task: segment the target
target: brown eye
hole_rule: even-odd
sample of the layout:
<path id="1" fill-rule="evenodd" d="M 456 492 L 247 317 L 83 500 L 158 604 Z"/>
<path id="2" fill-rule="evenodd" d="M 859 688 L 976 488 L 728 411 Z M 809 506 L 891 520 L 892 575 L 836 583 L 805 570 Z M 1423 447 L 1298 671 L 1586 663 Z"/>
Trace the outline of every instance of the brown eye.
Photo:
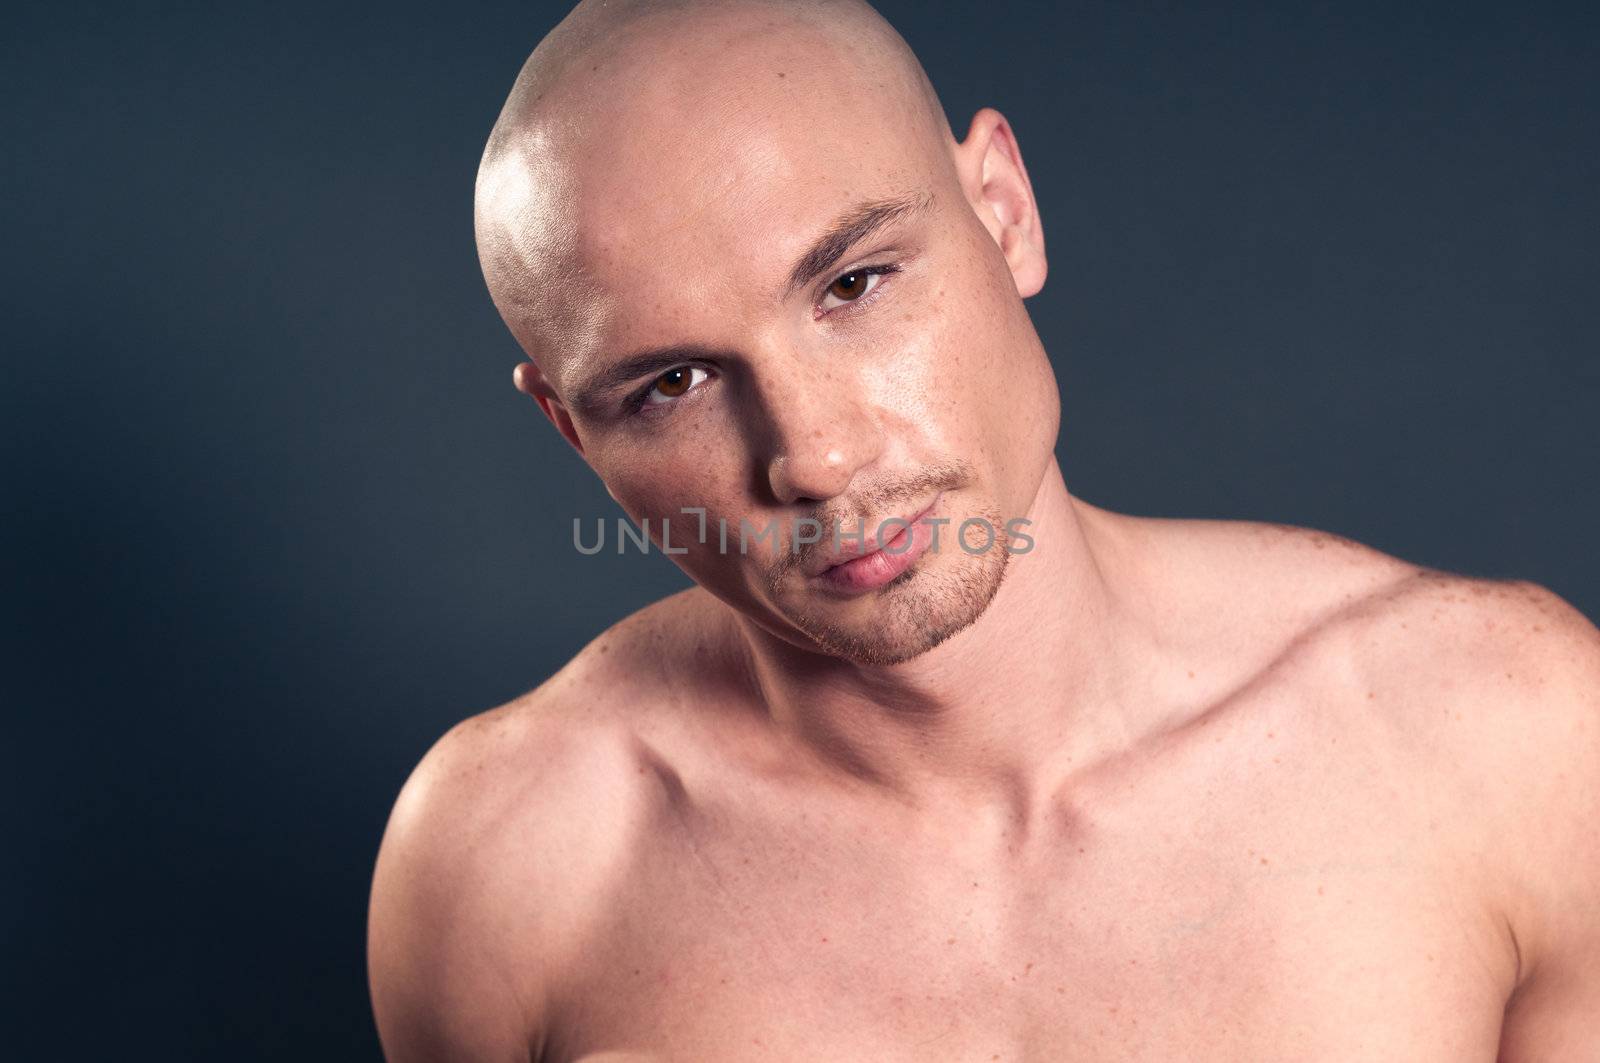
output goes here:
<path id="1" fill-rule="evenodd" d="M 898 272 L 899 267 L 895 265 L 864 266 L 839 276 L 823 291 L 822 307 L 825 311 L 836 309 L 842 304 L 860 301 L 874 291 L 887 275 Z"/>
<path id="2" fill-rule="evenodd" d="M 846 301 L 854 301 L 867 291 L 869 275 L 866 271 L 855 271 L 844 275 L 834 280 L 828 289 L 828 293 Z"/>
<path id="3" fill-rule="evenodd" d="M 655 388 L 659 393 L 668 397 L 677 397 L 687 391 L 691 378 L 687 367 L 680 367 L 668 371 L 660 376 L 655 383 Z"/>
<path id="4" fill-rule="evenodd" d="M 639 401 L 647 405 L 663 405 L 679 398 L 709 377 L 709 373 L 705 369 L 695 366 L 683 366 L 668 370 L 657 377 Z"/>

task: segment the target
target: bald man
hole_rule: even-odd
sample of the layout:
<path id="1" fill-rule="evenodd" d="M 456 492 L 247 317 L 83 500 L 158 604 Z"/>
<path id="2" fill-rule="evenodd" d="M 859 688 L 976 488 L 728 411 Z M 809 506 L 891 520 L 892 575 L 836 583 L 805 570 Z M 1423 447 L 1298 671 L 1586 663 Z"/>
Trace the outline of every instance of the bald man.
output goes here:
<path id="1" fill-rule="evenodd" d="M 370 912 L 370 981 L 382 1043 L 392 1061 L 1083 1060 L 1600 1061 L 1600 631 L 1538 585 L 1451 576 L 1306 528 L 1117 515 L 1070 495 L 1056 460 L 1058 384 L 1023 304 L 1047 277 L 1042 225 L 1017 139 L 1001 113 L 981 109 L 957 141 L 916 59 L 892 29 L 861 2 L 612 3 L 584 3 L 538 45 L 490 136 L 477 187 L 477 239 L 491 295 L 527 355 L 514 380 L 696 586 L 626 617 L 530 694 L 457 725 L 426 755 L 397 800 L 378 860 Z"/>

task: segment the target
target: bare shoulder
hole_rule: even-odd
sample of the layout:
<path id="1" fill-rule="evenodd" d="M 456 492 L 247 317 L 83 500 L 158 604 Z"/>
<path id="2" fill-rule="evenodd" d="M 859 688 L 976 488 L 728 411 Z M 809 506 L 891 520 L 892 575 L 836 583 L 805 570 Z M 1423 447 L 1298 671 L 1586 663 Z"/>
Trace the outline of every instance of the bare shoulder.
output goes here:
<path id="1" fill-rule="evenodd" d="M 1461 852 L 1473 854 L 1474 873 L 1453 885 L 1459 902 L 1469 897 L 1501 921 L 1515 973 L 1500 1059 L 1595 1058 L 1594 1017 L 1600 1014 L 1600 743 L 1600 629 L 1555 591 L 1528 580 L 1481 578 L 1414 565 L 1331 533 L 1276 524 L 1210 530 L 1233 544 L 1214 552 L 1244 585 L 1258 587 L 1266 603 L 1299 599 L 1298 656 L 1324 695 L 1317 705 L 1343 705 L 1337 725 L 1363 731 L 1362 756 L 1385 758 L 1399 775 L 1395 784 Z M 1290 616 L 1282 604 L 1264 607 L 1263 616 Z"/>
<path id="2" fill-rule="evenodd" d="M 1241 605 L 1203 624 L 1242 644 L 1268 647 L 1262 655 L 1290 661 L 1320 689 L 1350 706 L 1339 725 L 1368 727 L 1401 762 L 1464 800 L 1459 816 L 1493 824 L 1510 851 L 1497 854 L 1509 867 L 1523 867 L 1518 888 L 1530 910 L 1573 912 L 1548 892 L 1564 874 L 1571 889 L 1588 873 L 1588 889 L 1600 887 L 1600 834 L 1592 827 L 1600 816 L 1600 631 L 1579 611 L 1552 590 L 1529 581 L 1472 577 L 1417 565 L 1334 533 L 1290 525 L 1225 521 L 1166 521 L 1147 532 L 1173 541 L 1156 551 L 1177 581 L 1185 571 L 1207 571 L 1207 591 L 1194 599 L 1215 614 L 1217 601 Z M 1558 936 L 1552 928 L 1537 934 L 1535 920 L 1525 917 L 1529 938 Z M 1585 908 L 1600 925 L 1599 892 Z"/>
<path id="3" fill-rule="evenodd" d="M 707 613 L 702 604 L 676 594 L 613 625 L 540 686 L 511 702 L 465 719 L 440 738 L 411 773 L 392 810 L 375 869 L 369 916 L 368 961 L 374 1007 L 386 1052 L 392 1060 L 538 1058 L 538 1044 L 561 971 L 580 956 L 588 928 L 602 916 L 608 889 L 622 877 L 659 802 L 664 767 L 649 738 L 652 717 L 672 691 L 659 672 L 679 655 L 679 643 Z"/>
<path id="4" fill-rule="evenodd" d="M 1412 793 L 1439 810 L 1439 819 L 1476 855 L 1487 902 L 1505 923 L 1516 974 L 1501 1049 L 1501 1059 L 1593 1058 L 1594 1016 L 1600 1015 L 1600 811 L 1600 630 L 1556 592 L 1531 581 L 1488 579 L 1424 569 L 1360 603 L 1331 636 L 1372 721 L 1395 741 L 1387 745 L 1413 773 Z"/>
<path id="5" fill-rule="evenodd" d="M 1580 872 L 1573 861 L 1588 858 L 1594 886 L 1600 887 L 1600 848 L 1592 826 L 1600 809 L 1600 630 L 1556 592 L 1531 581 L 1486 579 L 1425 570 L 1374 603 L 1362 632 L 1371 676 L 1411 692 L 1417 702 L 1434 708 L 1441 726 L 1459 731 L 1462 741 L 1450 743 L 1467 763 L 1498 773 L 1485 779 L 1487 808 L 1503 804 L 1516 819 L 1506 823 L 1507 841 L 1521 849 L 1533 875 L 1558 874 L 1558 863 Z M 1522 885 L 1540 893 L 1546 888 L 1530 880 Z M 1589 908 L 1600 918 L 1600 902 Z"/>
<path id="6" fill-rule="evenodd" d="M 1408 703 L 1430 711 L 1444 727 L 1457 728 L 1482 755 L 1510 767 L 1520 758 L 1544 765 L 1521 789 L 1535 788 L 1544 777 L 1553 781 L 1586 758 L 1600 758 L 1600 632 L 1582 613 L 1549 588 L 1527 580 L 1482 578 L 1423 568 L 1360 603 L 1342 633 L 1362 676 L 1372 685 L 1407 695 Z M 1442 737 L 1431 724 L 1425 729 L 1430 741 Z"/>

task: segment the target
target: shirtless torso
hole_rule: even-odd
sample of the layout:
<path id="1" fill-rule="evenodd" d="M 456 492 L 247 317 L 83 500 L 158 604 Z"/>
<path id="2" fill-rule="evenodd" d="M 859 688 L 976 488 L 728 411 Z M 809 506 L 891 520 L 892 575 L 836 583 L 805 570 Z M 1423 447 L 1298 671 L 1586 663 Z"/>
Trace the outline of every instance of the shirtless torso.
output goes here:
<path id="1" fill-rule="evenodd" d="M 1473 580 L 1417 568 L 1330 535 L 1270 525 L 1114 518 L 1187 579 L 1161 607 L 1183 668 L 1150 718 L 1164 721 L 1111 756 L 1070 767 L 1048 803 L 916 808 L 848 778 L 778 738 L 742 675 L 733 620 L 723 605 L 697 587 L 645 609 L 603 634 L 538 691 L 460 724 L 430 753 L 401 796 L 383 846 L 373 904 L 373 967 L 388 972 L 376 1001 L 381 1022 L 425 1058 L 623 1061 L 849 1060 L 1102 1061 L 1119 1059 L 1505 1061 L 1600 1059 L 1596 696 L 1582 688 L 1586 622 L 1555 596 L 1531 584 Z"/>

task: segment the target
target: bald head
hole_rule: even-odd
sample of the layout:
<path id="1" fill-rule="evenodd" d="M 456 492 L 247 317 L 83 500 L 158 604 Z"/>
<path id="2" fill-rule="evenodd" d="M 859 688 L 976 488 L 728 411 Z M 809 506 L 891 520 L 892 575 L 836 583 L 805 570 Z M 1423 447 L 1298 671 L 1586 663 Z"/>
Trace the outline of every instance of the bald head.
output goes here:
<path id="1" fill-rule="evenodd" d="M 548 371 L 563 348 L 595 335 L 620 296 L 600 262 L 695 222 L 737 185 L 748 194 L 752 181 L 765 181 L 779 198 L 784 178 L 801 179 L 820 161 L 848 177 L 847 168 L 898 169 L 904 185 L 926 184 L 928 171 L 947 168 L 951 132 L 939 101 L 917 58 L 892 27 L 862 0 L 585 0 L 543 39 L 522 68 L 488 140 L 476 182 L 475 219 L 480 260 L 494 301 L 525 351 Z M 760 225 L 759 192 L 723 206 L 750 214 L 748 225 Z"/>
<path id="2" fill-rule="evenodd" d="M 519 75 L 485 150 L 475 197 L 478 246 L 490 293 L 527 355 L 513 379 L 589 464 L 627 515 L 663 535 L 697 510 L 705 527 L 763 529 L 801 516 L 825 527 L 929 511 L 933 494 L 955 526 L 1026 512 L 1052 459 L 1060 408 L 1053 372 L 1021 300 L 1040 290 L 1046 273 L 1042 230 L 1017 142 L 999 111 L 980 107 L 958 143 L 920 65 L 902 39 L 862 0 L 589 0 L 542 41 Z M 1004 570 L 1004 551 L 958 556 L 846 601 L 818 592 L 815 554 L 697 538 L 672 559 L 700 584 L 778 637 L 864 662 L 904 661 L 972 622 L 992 598 Z"/>
<path id="3" fill-rule="evenodd" d="M 680 72 L 704 79 L 703 90 L 716 89 L 717 69 L 694 62 L 746 33 L 775 36 L 789 34 L 787 54 L 795 62 L 804 62 L 808 48 L 818 44 L 794 33 L 797 28 L 832 37 L 835 44 L 848 44 L 873 75 L 895 78 L 908 103 L 936 128 L 948 129 L 937 95 L 913 52 L 896 31 L 862 0 L 583 0 L 540 42 L 522 68 L 488 142 L 482 162 L 486 168 L 499 159 L 531 125 L 553 116 L 539 106 L 569 89 L 564 103 L 578 109 L 567 118 L 578 121 L 586 104 L 604 107 L 640 79 Z"/>

